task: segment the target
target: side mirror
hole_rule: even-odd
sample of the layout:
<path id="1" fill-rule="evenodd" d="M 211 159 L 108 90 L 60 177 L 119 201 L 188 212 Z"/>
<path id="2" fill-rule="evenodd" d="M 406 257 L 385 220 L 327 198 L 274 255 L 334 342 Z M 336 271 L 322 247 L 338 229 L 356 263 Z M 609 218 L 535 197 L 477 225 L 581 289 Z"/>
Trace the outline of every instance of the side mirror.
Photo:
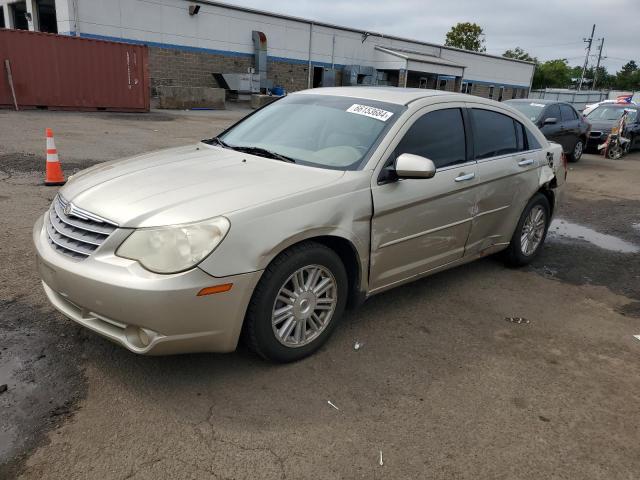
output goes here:
<path id="1" fill-rule="evenodd" d="M 395 164 L 395 168 L 398 178 L 414 179 L 431 178 L 436 174 L 436 167 L 433 161 L 427 158 L 413 154 L 403 153 L 397 157 Z"/>
<path id="2" fill-rule="evenodd" d="M 558 123 L 557 122 L 557 118 L 553 117 L 549 117 L 544 120 L 543 125 L 554 124 Z"/>

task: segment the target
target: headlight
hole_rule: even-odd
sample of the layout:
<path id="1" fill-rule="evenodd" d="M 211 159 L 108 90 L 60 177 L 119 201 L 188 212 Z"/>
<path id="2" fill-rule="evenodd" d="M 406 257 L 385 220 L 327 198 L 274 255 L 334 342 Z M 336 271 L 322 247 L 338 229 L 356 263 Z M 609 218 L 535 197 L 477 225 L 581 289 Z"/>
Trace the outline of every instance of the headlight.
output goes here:
<path id="1" fill-rule="evenodd" d="M 117 250 L 116 255 L 138 261 L 144 267 L 153 272 L 166 274 L 175 273 L 186 270 L 195 266 L 210 254 L 222 242 L 230 227 L 230 221 L 224 217 L 217 217 L 212 219 L 196 223 L 153 228 L 144 228 L 136 230 L 125 240 Z"/>

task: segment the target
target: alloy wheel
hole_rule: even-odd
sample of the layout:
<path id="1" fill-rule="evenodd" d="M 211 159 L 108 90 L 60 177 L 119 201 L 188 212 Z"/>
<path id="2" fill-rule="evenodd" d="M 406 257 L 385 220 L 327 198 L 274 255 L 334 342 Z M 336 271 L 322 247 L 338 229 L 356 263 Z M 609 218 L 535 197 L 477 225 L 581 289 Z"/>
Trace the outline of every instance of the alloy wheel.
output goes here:
<path id="1" fill-rule="evenodd" d="M 521 240 L 521 251 L 526 256 L 532 255 L 538 248 L 543 238 L 546 226 L 546 213 L 543 207 L 539 205 L 535 205 L 529 212 L 522 227 Z"/>
<path id="2" fill-rule="evenodd" d="M 580 159 L 583 153 L 583 144 L 581 140 L 578 140 L 578 141 L 575 146 L 573 154 L 573 157 L 576 161 Z"/>
<path id="3" fill-rule="evenodd" d="M 287 278 L 279 290 L 272 311 L 272 329 L 277 340 L 285 346 L 294 348 L 306 345 L 313 341 L 324 331 L 331 320 L 337 304 L 337 283 L 333 274 L 325 267 L 318 265 L 308 265 L 297 270 Z"/>

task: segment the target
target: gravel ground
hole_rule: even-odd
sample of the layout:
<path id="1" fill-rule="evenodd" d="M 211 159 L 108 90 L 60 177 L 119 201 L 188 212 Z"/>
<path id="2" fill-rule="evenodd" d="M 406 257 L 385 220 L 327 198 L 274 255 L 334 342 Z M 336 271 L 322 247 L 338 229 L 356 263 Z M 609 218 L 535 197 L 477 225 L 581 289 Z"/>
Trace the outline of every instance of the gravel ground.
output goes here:
<path id="1" fill-rule="evenodd" d="M 32 225 L 54 196 L 55 188 L 42 187 L 44 128 L 52 126 L 66 172 L 113 158 L 185 143 L 213 135 L 245 113 L 239 110 L 201 114 L 82 114 L 63 112 L 0 112 L 0 205 L 3 210 L 0 249 L 0 383 L 8 386 L 0 395 L 0 478 L 48 479 L 273 478 L 611 479 L 636 478 L 640 463 L 637 423 L 640 413 L 640 342 L 632 337 L 640 332 L 640 254 L 615 252 L 616 239 L 597 247 L 598 234 L 608 234 L 631 245 L 640 245 L 640 153 L 614 163 L 589 154 L 570 167 L 568 194 L 542 255 L 528 269 L 505 269 L 498 258 L 487 258 L 377 296 L 350 314 L 319 354 L 296 364 L 274 367 L 241 350 L 229 355 L 190 355 L 156 358 L 138 357 L 76 326 L 49 307 L 35 273 L 30 236 Z M 560 222 L 591 228 L 595 234 L 568 235 Z M 507 323 L 505 317 L 525 317 L 529 323 Z M 355 340 L 364 345 L 355 351 Z"/>

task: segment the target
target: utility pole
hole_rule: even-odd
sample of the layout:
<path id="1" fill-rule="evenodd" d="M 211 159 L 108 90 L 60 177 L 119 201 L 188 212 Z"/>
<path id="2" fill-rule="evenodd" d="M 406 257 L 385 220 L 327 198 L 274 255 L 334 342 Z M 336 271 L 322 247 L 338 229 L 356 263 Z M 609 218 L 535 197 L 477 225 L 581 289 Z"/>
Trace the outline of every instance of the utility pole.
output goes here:
<path id="1" fill-rule="evenodd" d="M 600 64 L 602 56 L 603 47 L 604 41 L 604 37 L 600 39 L 600 45 L 596 48 L 598 48 L 598 58 L 596 68 L 594 72 L 594 76 L 593 80 L 592 89 L 595 90 L 597 78 L 598 76 L 598 71 Z"/>
<path id="2" fill-rule="evenodd" d="M 578 88 L 581 91 L 584 80 L 588 63 L 592 44 L 596 26 L 594 23 L 592 30 L 591 35 L 588 39 L 584 37 L 583 41 L 588 44 L 586 51 L 585 59 L 581 76 Z"/>

